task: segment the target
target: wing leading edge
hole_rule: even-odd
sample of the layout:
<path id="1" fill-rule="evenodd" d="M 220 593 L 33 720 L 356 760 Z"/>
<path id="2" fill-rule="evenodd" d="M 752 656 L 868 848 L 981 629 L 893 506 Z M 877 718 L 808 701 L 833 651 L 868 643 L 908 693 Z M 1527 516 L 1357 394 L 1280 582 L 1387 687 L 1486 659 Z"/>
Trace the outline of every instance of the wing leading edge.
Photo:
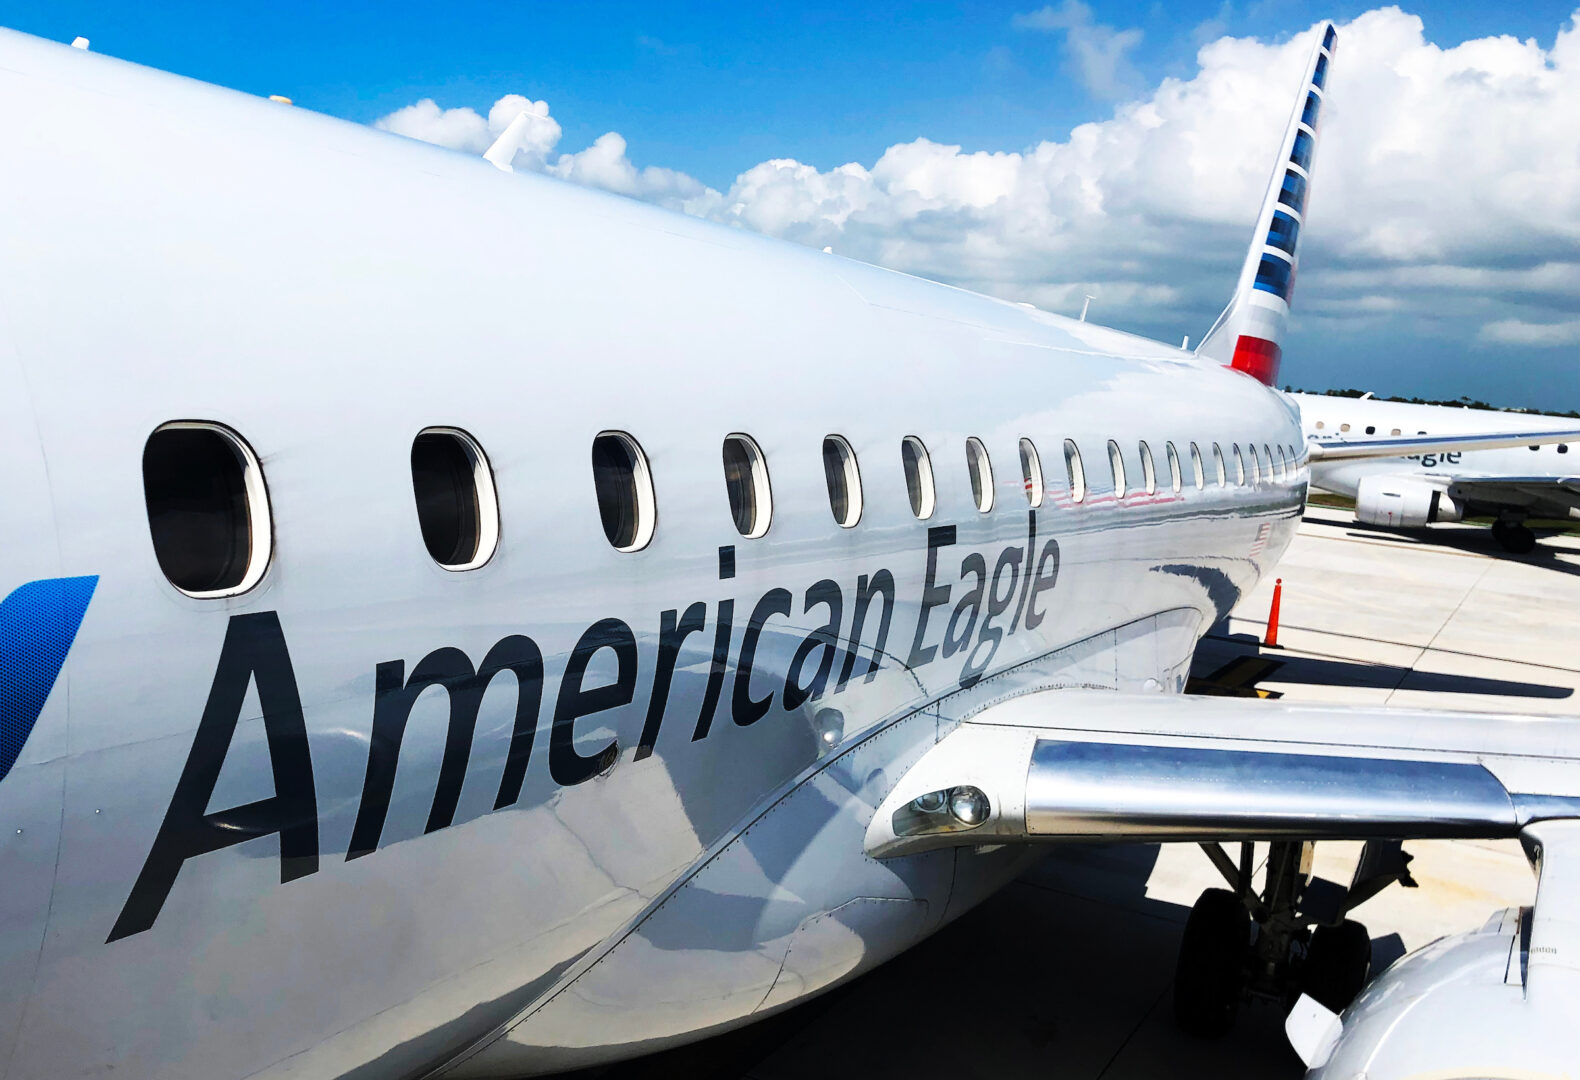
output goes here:
<path id="1" fill-rule="evenodd" d="M 1010 842 L 1390 839 L 1515 837 L 1536 821 L 1580 817 L 1580 724 L 1563 718 L 1355 707 L 1295 705 L 1219 698 L 1126 695 L 1102 691 L 1050 690 L 994 705 L 964 722 L 913 766 L 877 811 L 866 835 L 866 851 L 879 859 L 938 847 Z"/>
<path id="2" fill-rule="evenodd" d="M 1503 449 L 1580 441 L 1580 427 L 1556 430 L 1487 432 L 1482 433 L 1348 438 L 1340 437 L 1307 437 L 1309 460 L 1327 462 L 1404 457 L 1426 453 Z"/>

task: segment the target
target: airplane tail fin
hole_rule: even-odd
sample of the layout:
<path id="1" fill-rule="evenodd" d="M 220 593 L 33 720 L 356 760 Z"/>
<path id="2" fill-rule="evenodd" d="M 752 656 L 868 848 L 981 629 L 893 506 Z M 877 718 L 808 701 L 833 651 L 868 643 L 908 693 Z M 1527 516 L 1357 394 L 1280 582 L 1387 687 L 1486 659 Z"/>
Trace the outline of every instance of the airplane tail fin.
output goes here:
<path id="1" fill-rule="evenodd" d="M 1197 355 L 1246 372 L 1271 387 L 1276 384 L 1296 269 L 1298 240 L 1307 201 L 1308 185 L 1328 69 L 1336 50 L 1337 34 L 1333 24 L 1326 23 L 1306 69 L 1306 76 L 1287 128 L 1234 296 L 1197 348 Z"/>

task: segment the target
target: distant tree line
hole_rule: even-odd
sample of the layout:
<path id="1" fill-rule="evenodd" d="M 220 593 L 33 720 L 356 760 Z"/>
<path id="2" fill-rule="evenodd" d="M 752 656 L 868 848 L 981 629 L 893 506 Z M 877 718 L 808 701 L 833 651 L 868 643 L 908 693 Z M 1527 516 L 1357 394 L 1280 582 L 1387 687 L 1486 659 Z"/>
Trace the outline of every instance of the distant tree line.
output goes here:
<path id="1" fill-rule="evenodd" d="M 1464 396 L 1454 400 L 1435 400 L 1416 397 L 1384 396 L 1373 394 L 1373 400 L 1415 404 L 1452 407 L 1580 418 L 1580 411 L 1573 410 L 1561 412 L 1531 408 L 1501 407 Z M 1307 393 L 1317 395 L 1359 399 L 1367 393 L 1358 389 L 1333 389 L 1318 391 L 1299 390 L 1286 385 L 1284 389 L 1286 393 Z"/>

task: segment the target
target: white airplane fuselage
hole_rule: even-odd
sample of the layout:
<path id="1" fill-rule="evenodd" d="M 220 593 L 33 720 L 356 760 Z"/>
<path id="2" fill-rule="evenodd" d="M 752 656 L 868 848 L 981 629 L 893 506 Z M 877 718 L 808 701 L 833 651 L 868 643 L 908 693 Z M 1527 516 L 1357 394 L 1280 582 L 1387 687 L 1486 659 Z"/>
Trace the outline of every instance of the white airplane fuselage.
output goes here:
<path id="1" fill-rule="evenodd" d="M 1300 393 L 1287 395 L 1299 408 L 1306 437 L 1335 438 L 1427 434 L 1438 435 L 1469 434 L 1516 427 L 1530 431 L 1571 429 L 1577 422 L 1571 417 L 1502 413 L 1485 410 Z M 1402 457 L 1314 462 L 1311 467 L 1312 485 L 1321 490 L 1354 497 L 1361 481 L 1368 476 L 1414 477 L 1447 485 L 1455 476 L 1499 477 L 1565 477 L 1580 474 L 1580 446 L 1559 443 L 1501 449 L 1459 450 Z"/>
<path id="2" fill-rule="evenodd" d="M 1169 347 L 684 217 L 176 77 L 0 32 L 0 137 L 8 149 L 0 262 L 0 596 L 34 580 L 97 577 L 68 661 L 0 790 L 0 1072 L 7 1078 L 419 1076 L 460 1058 L 453 1077 L 511 1076 L 628 1056 L 788 1006 L 897 953 L 991 893 L 1025 863 L 1021 849 L 943 850 L 878 863 L 862 852 L 866 822 L 899 775 L 973 707 L 1024 690 L 1062 685 L 1178 693 L 1198 638 L 1267 572 L 1293 536 L 1307 489 L 1304 462 L 1219 485 L 1210 447 L 1301 447 L 1299 420 L 1286 401 L 1252 379 Z M 261 582 L 238 597 L 197 599 L 170 586 L 152 550 L 140 461 L 151 432 L 179 419 L 224 424 L 256 450 L 267 484 L 274 552 Z M 429 558 L 414 509 L 410 452 L 418 431 L 463 428 L 486 450 L 499 496 L 500 546 L 484 567 L 452 573 Z M 468 734 L 439 686 L 418 696 L 397 746 L 374 745 L 380 688 L 448 649 L 474 667 L 513 634 L 541 651 L 542 679 L 493 678 Z M 639 441 L 654 474 L 656 529 L 642 551 L 618 552 L 604 537 L 588 454 L 595 435 L 612 429 Z M 733 526 L 720 460 L 721 439 L 737 431 L 762 446 L 774 493 L 768 534 L 747 540 Z M 847 438 L 859 463 L 863 509 L 853 528 L 834 522 L 819 447 L 830 433 Z M 912 514 L 900 457 L 907 435 L 930 450 L 938 507 L 926 521 Z M 377 752 L 399 761 L 375 845 L 353 849 Z M 995 499 L 987 513 L 972 500 L 964 445 L 975 435 L 992 455 Z M 1046 498 L 1032 510 L 1017 455 L 1022 437 L 1039 449 Z M 1079 447 L 1089 491 L 1076 503 L 1066 479 L 1064 441 Z M 1107 444 L 1121 447 L 1129 491 L 1115 498 Z M 440 769 L 447 742 L 462 748 L 464 783 Z M 1156 491 L 1145 491 L 1140 442 L 1153 453 Z M 787 708 L 787 683 L 819 691 Z M 525 753 L 518 791 L 501 783 Z M 432 826 L 447 785 L 450 822 Z M 1198 488 L 1189 447 L 1206 461 Z"/>

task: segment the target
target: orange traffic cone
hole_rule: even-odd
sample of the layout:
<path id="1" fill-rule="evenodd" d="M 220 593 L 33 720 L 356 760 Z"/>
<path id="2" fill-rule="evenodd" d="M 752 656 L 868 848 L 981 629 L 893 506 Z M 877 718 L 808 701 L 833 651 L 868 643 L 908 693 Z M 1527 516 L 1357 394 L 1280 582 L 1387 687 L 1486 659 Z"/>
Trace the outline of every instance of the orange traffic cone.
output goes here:
<path id="1" fill-rule="evenodd" d="M 1278 631 L 1281 601 L 1282 579 L 1276 579 L 1263 645 L 1269 648 L 1281 648 L 1278 644 Z"/>

